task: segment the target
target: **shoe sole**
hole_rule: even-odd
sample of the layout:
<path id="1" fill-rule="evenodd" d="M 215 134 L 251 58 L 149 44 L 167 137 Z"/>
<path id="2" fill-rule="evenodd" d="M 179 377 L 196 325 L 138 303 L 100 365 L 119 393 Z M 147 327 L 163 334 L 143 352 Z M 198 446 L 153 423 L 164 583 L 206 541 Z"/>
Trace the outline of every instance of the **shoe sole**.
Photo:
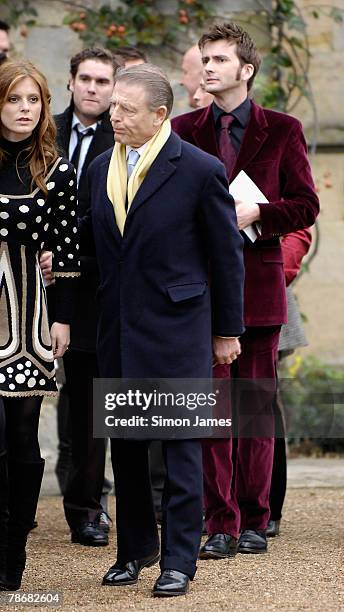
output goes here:
<path id="1" fill-rule="evenodd" d="M 167 597 L 182 596 L 187 594 L 188 590 L 187 591 L 179 592 L 174 591 L 156 592 L 153 591 L 153 596 L 156 597 Z"/>
<path id="2" fill-rule="evenodd" d="M 116 587 L 127 586 L 133 586 L 137 584 L 138 583 L 138 579 L 130 581 L 123 581 L 119 583 L 110 583 L 103 580 L 102 582 L 102 586 Z"/>
<path id="3" fill-rule="evenodd" d="M 236 556 L 237 552 L 236 550 L 235 552 L 227 554 L 212 552 L 201 552 L 199 555 L 199 559 L 204 560 L 210 559 L 214 559 L 216 560 L 218 559 L 233 558 Z"/>
<path id="4" fill-rule="evenodd" d="M 71 543 L 74 544 L 79 544 L 85 546 L 97 547 L 101 547 L 108 546 L 109 542 L 108 541 L 100 542 L 87 542 L 83 541 L 78 538 L 74 536 L 72 536 L 71 539 Z"/>
<path id="5" fill-rule="evenodd" d="M 266 532 L 266 537 L 273 538 L 271 537 L 276 537 L 280 535 L 279 529 L 274 531 L 269 533 L 270 532 Z"/>
<path id="6" fill-rule="evenodd" d="M 262 554 L 267 553 L 267 549 L 259 550 L 252 548 L 244 548 L 240 549 L 239 547 L 238 552 L 238 553 L 247 554 Z"/>
<path id="7" fill-rule="evenodd" d="M 134 585 L 138 583 L 138 577 L 136 580 L 119 582 L 118 583 L 106 582 L 103 578 L 102 585 L 103 586 L 109 586 L 114 587 L 127 586 Z M 159 562 L 160 558 L 160 552 L 159 554 L 158 554 L 151 560 L 142 566 L 139 573 L 144 569 L 152 566 Z"/>

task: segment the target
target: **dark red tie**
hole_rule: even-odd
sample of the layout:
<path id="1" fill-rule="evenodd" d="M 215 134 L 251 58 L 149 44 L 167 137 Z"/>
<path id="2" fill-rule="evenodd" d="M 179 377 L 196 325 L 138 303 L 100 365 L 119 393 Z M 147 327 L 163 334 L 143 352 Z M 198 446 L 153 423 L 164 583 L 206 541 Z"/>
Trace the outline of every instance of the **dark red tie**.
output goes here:
<path id="1" fill-rule="evenodd" d="M 234 119 L 234 115 L 221 115 L 221 128 L 219 140 L 219 150 L 221 159 L 224 164 L 227 171 L 227 175 L 228 179 L 230 179 L 237 157 L 237 153 L 233 145 L 230 135 L 230 127 Z"/>

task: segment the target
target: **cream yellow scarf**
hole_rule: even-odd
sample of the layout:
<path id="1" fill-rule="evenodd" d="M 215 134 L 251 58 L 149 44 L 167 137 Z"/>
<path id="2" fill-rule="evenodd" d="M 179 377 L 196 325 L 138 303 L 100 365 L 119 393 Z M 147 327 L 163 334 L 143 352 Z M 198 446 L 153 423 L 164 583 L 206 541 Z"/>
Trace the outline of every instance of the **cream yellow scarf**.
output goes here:
<path id="1" fill-rule="evenodd" d="M 148 142 L 147 146 L 137 162 L 131 175 L 128 182 L 127 178 L 126 146 L 124 144 L 116 143 L 110 161 L 107 177 L 107 194 L 114 207 L 115 216 L 118 227 L 122 235 L 123 235 L 127 212 L 125 208 L 126 198 L 127 200 L 129 209 L 136 194 L 152 164 L 171 134 L 171 124 L 169 120 L 165 120 L 156 134 Z"/>

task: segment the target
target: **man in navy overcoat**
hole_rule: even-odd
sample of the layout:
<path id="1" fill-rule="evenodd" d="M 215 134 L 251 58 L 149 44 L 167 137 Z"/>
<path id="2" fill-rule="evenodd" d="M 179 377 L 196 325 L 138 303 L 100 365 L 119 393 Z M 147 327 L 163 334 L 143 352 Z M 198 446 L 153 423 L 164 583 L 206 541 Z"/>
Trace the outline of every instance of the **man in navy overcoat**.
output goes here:
<path id="1" fill-rule="evenodd" d="M 117 74 L 110 112 L 116 143 L 115 147 L 99 156 L 89 167 L 91 214 L 96 254 L 100 271 L 98 345 L 99 368 L 102 377 L 147 378 L 211 378 L 213 358 L 217 363 L 230 363 L 240 353 L 240 345 L 234 352 L 230 339 L 243 333 L 243 273 L 242 241 L 237 225 L 234 203 L 230 195 L 223 165 L 214 157 L 183 141 L 170 131 L 169 114 L 174 100 L 169 82 L 157 67 L 143 65 L 121 70 Z M 167 476 L 163 499 L 163 521 L 161 537 L 161 574 L 154 587 L 154 596 L 184 595 L 195 573 L 202 528 L 202 461 L 200 440 L 164 440 L 163 447 Z M 159 559 L 159 542 L 150 487 L 148 459 L 148 441 L 113 439 L 111 447 L 116 490 L 117 560 L 104 577 L 103 584 L 113 586 L 136 583 L 141 569 L 154 564 Z M 119 187 L 124 172 L 128 185 L 124 208 Z M 86 237 L 89 226 L 85 218 L 82 230 Z"/>

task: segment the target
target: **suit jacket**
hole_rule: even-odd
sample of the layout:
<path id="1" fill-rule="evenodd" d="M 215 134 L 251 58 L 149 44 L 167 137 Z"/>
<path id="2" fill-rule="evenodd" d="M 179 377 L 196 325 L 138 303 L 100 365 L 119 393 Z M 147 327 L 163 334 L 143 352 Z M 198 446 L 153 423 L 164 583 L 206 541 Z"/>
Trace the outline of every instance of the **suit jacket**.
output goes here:
<path id="1" fill-rule="evenodd" d="M 130 207 L 122 237 L 116 224 L 113 206 L 107 196 L 106 185 L 111 151 L 105 152 L 92 163 L 89 169 L 89 179 L 93 233 L 101 282 L 98 293 L 100 315 L 97 342 L 99 368 L 101 377 L 211 377 L 212 347 L 211 333 L 225 336 L 240 335 L 243 331 L 243 276 L 242 239 L 237 228 L 234 201 L 229 195 L 224 167 L 217 159 L 180 140 L 177 135 L 172 134 L 151 166 Z M 86 237 L 90 227 L 89 216 L 81 222 L 81 238 Z M 208 272 L 211 276 L 211 290 L 208 284 Z"/>
<path id="2" fill-rule="evenodd" d="M 81 276 L 78 282 L 77 301 L 75 311 L 75 316 L 71 324 L 71 348 L 95 352 L 97 320 L 98 316 L 96 307 L 95 296 L 99 283 L 99 277 L 95 259 L 81 253 L 80 261 L 81 265 Z M 107 111 L 102 116 L 88 150 L 83 166 L 78 187 L 78 216 L 83 218 L 89 206 L 87 182 L 87 169 L 93 159 L 114 145 L 114 135 Z M 57 136 L 57 145 L 62 154 L 68 158 L 73 111 L 73 103 L 64 112 L 54 117 L 58 129 Z M 50 304 L 54 300 L 50 289 L 48 295 Z"/>
<path id="3" fill-rule="evenodd" d="M 279 236 L 311 226 L 314 222 L 319 210 L 319 203 L 314 187 L 307 155 L 307 149 L 300 122 L 296 119 L 285 114 L 263 108 L 252 102 L 251 115 L 234 169 L 229 180 L 233 180 L 240 170 L 244 170 L 258 186 L 269 201 L 268 205 L 260 204 L 262 236 L 254 243 L 245 240 L 244 256 L 245 262 L 245 325 L 250 326 L 260 326 L 277 325 L 287 322 L 287 311 L 283 259 Z M 196 145 L 203 150 L 219 157 L 212 108 L 211 106 L 174 118 L 172 122 L 173 129 L 185 140 Z"/>

